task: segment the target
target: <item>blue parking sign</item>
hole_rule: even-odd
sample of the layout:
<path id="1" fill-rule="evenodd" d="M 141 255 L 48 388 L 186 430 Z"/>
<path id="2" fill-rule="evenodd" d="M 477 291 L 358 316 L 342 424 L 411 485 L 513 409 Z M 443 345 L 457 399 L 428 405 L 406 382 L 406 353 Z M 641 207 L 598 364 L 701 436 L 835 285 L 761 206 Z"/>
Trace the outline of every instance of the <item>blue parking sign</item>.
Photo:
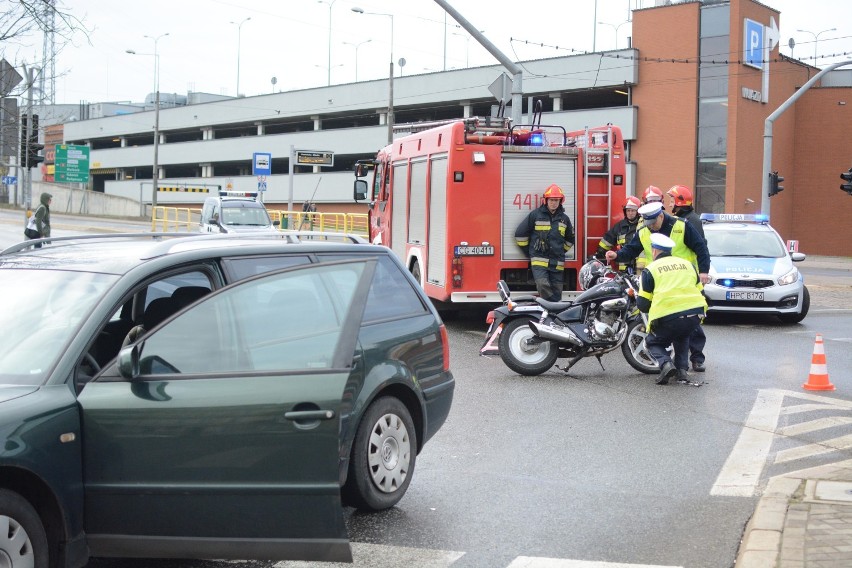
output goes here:
<path id="1" fill-rule="evenodd" d="M 743 58 L 743 64 L 758 69 L 763 69 L 764 26 L 760 23 L 746 18 L 744 21 L 744 38 L 743 43 L 744 47 Z"/>

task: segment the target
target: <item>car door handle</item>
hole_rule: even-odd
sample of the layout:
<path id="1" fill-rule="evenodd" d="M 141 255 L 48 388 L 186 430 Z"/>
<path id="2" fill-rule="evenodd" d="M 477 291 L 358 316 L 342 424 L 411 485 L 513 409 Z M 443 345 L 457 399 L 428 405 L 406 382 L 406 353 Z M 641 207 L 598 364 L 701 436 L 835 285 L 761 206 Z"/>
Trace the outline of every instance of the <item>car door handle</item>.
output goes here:
<path id="1" fill-rule="evenodd" d="M 332 420 L 335 416 L 335 411 L 318 409 L 319 410 L 292 411 L 284 413 L 285 419 L 299 422 L 303 421 L 326 420 Z"/>

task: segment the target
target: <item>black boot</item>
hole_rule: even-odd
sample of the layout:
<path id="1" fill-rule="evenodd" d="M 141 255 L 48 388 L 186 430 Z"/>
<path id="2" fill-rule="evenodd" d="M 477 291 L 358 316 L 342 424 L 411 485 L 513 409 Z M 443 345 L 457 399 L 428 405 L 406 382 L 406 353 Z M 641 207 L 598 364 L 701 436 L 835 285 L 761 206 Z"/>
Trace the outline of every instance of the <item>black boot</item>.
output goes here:
<path id="1" fill-rule="evenodd" d="M 663 364 L 656 384 L 660 385 L 664 385 L 668 384 L 669 380 L 677 375 L 677 370 L 671 362 L 667 362 Z"/>

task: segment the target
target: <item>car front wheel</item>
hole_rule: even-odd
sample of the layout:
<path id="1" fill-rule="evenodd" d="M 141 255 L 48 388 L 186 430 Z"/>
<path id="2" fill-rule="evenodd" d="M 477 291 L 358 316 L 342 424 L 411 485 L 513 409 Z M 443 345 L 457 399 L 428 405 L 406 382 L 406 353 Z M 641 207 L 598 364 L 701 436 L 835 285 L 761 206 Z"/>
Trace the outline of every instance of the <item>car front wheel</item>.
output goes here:
<path id="1" fill-rule="evenodd" d="M 410 483 L 415 466 L 417 446 L 416 434 L 411 416 L 404 404 L 394 397 L 380 397 L 369 406 L 360 423 L 354 440 L 346 485 L 343 489 L 344 502 L 359 509 L 377 511 L 392 507 L 403 497 Z"/>
<path id="2" fill-rule="evenodd" d="M 12 568 L 47 568 L 49 564 L 47 539 L 45 530 L 37 513 L 30 503 L 16 493 L 0 488 L 0 566 Z"/>

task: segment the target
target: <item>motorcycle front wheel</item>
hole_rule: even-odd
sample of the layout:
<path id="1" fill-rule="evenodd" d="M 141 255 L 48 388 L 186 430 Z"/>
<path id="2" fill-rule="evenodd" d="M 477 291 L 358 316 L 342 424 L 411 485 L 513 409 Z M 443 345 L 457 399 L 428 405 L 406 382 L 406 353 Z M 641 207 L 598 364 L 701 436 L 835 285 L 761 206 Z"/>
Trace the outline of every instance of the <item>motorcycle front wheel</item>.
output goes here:
<path id="1" fill-rule="evenodd" d="M 629 324 L 628 328 L 627 335 L 621 347 L 622 353 L 626 360 L 634 369 L 647 374 L 655 374 L 659 372 L 659 367 L 656 361 L 652 356 L 645 345 L 645 340 L 647 334 L 643 320 L 635 320 Z"/>
<path id="2" fill-rule="evenodd" d="M 529 326 L 530 318 L 520 318 L 509 321 L 504 327 L 499 338 L 499 352 L 502 360 L 510 369 L 522 375 L 531 376 L 539 375 L 547 371 L 555 364 L 558 354 L 557 346 L 551 341 L 542 339 L 535 335 Z"/>

